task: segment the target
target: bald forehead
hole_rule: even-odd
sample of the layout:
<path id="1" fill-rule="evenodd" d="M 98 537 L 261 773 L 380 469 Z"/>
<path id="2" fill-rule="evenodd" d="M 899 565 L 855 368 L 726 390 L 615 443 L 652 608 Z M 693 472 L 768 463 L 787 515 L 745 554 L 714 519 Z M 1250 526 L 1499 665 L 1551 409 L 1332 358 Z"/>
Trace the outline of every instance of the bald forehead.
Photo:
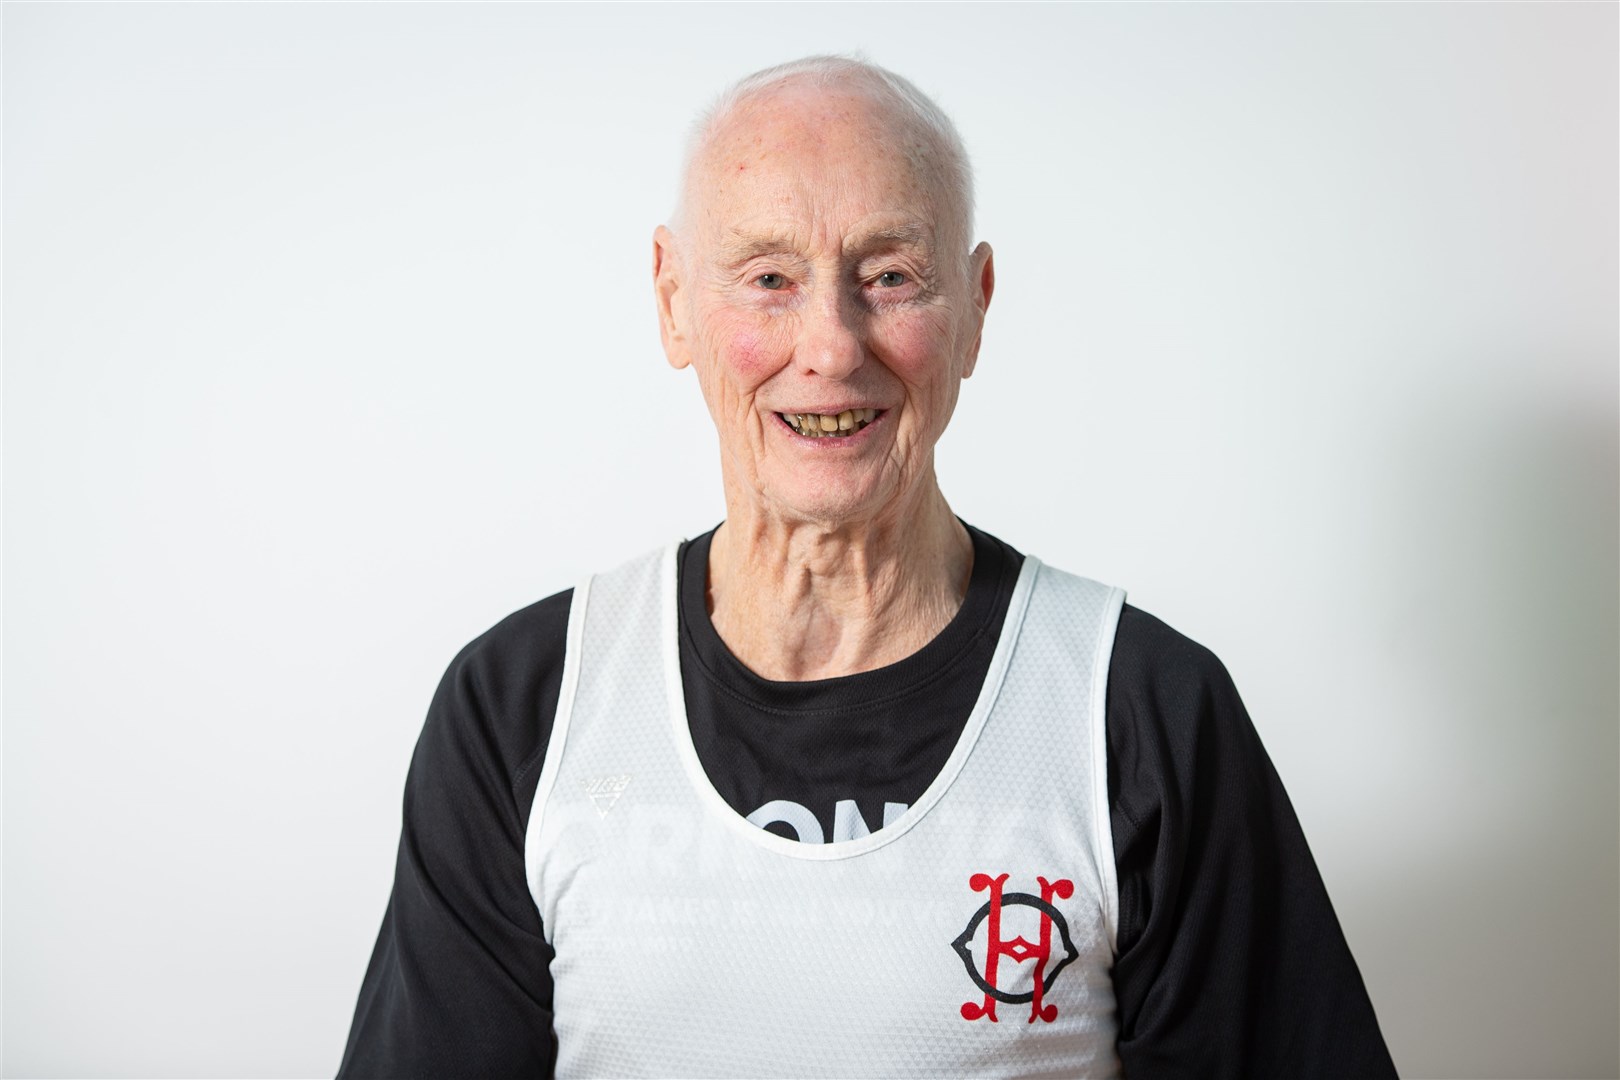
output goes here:
<path id="1" fill-rule="evenodd" d="M 710 146 L 757 138 L 772 129 L 796 122 L 806 126 L 833 127 L 850 134 L 863 134 L 872 138 L 916 136 L 915 127 L 894 103 L 887 101 L 877 88 L 853 82 L 819 83 L 800 77 L 761 89 L 739 100 L 711 129 Z"/>
<path id="2" fill-rule="evenodd" d="M 698 160 L 717 151 L 734 153 L 745 147 L 763 151 L 798 128 L 827 139 L 837 138 L 905 148 L 921 168 L 937 163 L 941 150 L 927 131 L 881 87 L 852 80 L 824 83 L 800 76 L 760 90 L 738 101 L 713 127 Z"/>
<path id="3" fill-rule="evenodd" d="M 852 81 L 826 83 L 800 77 L 761 89 L 737 102 L 714 125 L 692 160 L 685 182 L 696 226 L 715 203 L 736 211 L 722 196 L 759 178 L 761 172 L 835 189 L 869 175 L 879 163 L 888 163 L 896 197 L 925 216 L 953 218 L 939 223 L 948 230 L 962 210 L 952 205 L 951 186 L 944 172 L 946 152 L 929 133 L 879 88 Z"/>

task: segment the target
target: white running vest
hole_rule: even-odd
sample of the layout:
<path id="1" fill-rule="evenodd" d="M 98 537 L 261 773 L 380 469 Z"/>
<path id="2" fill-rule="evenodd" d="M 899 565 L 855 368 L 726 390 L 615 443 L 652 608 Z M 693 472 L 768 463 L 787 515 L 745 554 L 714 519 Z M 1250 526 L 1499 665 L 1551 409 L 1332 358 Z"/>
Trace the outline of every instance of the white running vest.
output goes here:
<path id="1" fill-rule="evenodd" d="M 1025 558 L 982 690 L 953 754 L 925 793 L 891 824 L 854 840 L 800 844 L 755 827 L 728 805 L 706 778 L 689 736 L 679 665 L 674 544 L 588 580 L 573 593 L 560 701 L 525 840 L 528 882 L 552 947 L 558 1077 L 972 1076 L 1117 1077 L 1116 1010 L 1111 978 L 1118 904 L 1107 795 L 1104 720 L 1107 669 L 1124 592 Z"/>

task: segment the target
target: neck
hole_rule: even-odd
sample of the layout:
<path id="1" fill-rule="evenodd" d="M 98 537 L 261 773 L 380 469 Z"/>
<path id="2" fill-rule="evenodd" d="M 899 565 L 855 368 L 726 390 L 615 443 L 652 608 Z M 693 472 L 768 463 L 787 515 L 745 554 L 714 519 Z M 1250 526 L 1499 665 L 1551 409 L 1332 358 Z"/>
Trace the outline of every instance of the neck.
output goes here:
<path id="1" fill-rule="evenodd" d="M 714 534 L 709 554 L 708 603 L 715 631 L 738 659 L 765 679 L 800 681 L 849 675 L 894 663 L 917 651 L 941 631 L 959 609 L 966 594 L 973 561 L 972 541 L 932 482 L 915 499 L 872 521 L 838 523 L 787 521 L 751 506 L 729 506 L 727 519 Z"/>

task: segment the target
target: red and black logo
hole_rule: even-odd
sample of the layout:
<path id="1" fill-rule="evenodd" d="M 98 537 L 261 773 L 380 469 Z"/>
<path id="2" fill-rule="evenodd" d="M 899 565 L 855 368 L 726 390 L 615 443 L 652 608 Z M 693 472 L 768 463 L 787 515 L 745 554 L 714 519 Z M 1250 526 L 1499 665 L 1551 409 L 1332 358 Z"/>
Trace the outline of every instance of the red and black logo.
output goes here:
<path id="1" fill-rule="evenodd" d="M 1012 1004 L 1031 1003 L 1030 1024 L 1038 1018 L 1050 1024 L 1057 1016 L 1057 1006 L 1042 1002 L 1063 969 L 1079 956 L 1063 914 L 1051 903 L 1053 898 L 1067 899 L 1073 895 L 1072 881 L 1063 878 L 1050 882 L 1039 876 L 1040 896 L 1019 892 L 1003 894 L 1003 887 L 1010 874 L 994 877 L 978 872 L 969 879 L 973 892 L 989 890 L 990 898 L 974 915 L 952 945 L 963 961 L 969 976 L 985 994 L 983 1003 L 965 1002 L 959 1010 L 969 1022 L 985 1016 L 997 1023 L 996 1002 Z M 982 947 L 983 971 L 975 960 L 973 946 L 982 924 L 989 923 Z M 1054 924 L 1064 953 L 1052 964 Z M 1017 925 L 1017 935 L 1008 941 L 1002 938 L 1004 920 Z M 998 964 L 1003 955 L 1017 965 L 1010 973 Z M 1025 928 L 1039 940 L 1033 943 L 1022 935 Z M 1007 912 L 1008 907 L 1031 910 Z M 1033 968 L 1025 966 L 1033 958 Z"/>

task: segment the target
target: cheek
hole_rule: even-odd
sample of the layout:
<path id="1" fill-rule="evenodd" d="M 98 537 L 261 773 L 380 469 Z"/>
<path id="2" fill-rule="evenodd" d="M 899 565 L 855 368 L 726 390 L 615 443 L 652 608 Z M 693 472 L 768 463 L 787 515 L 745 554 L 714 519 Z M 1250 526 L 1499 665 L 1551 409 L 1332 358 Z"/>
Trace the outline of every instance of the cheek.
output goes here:
<path id="1" fill-rule="evenodd" d="M 736 372 L 739 381 L 747 385 L 756 385 L 766 376 L 768 365 L 768 350 L 760 334 L 752 330 L 740 330 L 725 343 L 724 361 L 727 367 Z"/>
<path id="2" fill-rule="evenodd" d="M 949 314 L 941 311 L 915 311 L 893 317 L 883 325 L 876 343 L 887 366 L 916 394 L 931 395 L 946 390 L 959 379 L 960 364 L 955 354 L 955 339 Z"/>
<path id="3" fill-rule="evenodd" d="M 772 334 L 756 320 L 741 315 L 729 314 L 713 319 L 706 340 L 707 350 L 715 359 L 725 378 L 741 390 L 750 391 L 765 381 L 781 367 L 785 358 Z"/>

